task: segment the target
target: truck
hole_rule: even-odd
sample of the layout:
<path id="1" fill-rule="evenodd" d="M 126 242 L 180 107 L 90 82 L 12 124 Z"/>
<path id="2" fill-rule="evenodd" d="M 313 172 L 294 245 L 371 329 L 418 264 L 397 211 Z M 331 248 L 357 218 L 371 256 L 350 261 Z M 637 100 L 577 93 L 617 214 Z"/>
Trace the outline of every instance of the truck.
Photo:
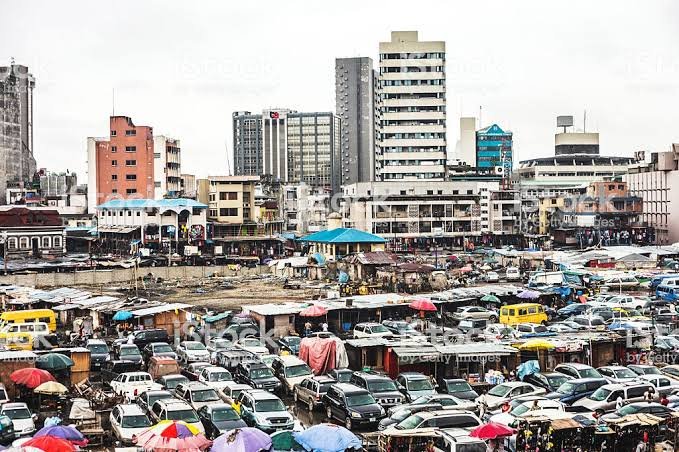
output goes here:
<path id="1" fill-rule="evenodd" d="M 564 280 L 564 276 L 563 272 L 559 271 L 548 272 L 544 271 L 536 271 L 534 272 L 530 272 L 529 276 L 528 285 L 530 287 L 549 285 L 558 285 L 562 284 Z"/>
<path id="2" fill-rule="evenodd" d="M 151 390 L 158 390 L 162 389 L 161 385 L 154 382 L 150 374 L 146 372 L 126 372 L 119 375 L 114 380 L 110 382 L 110 386 L 114 393 L 117 395 L 123 396 L 130 401 L 134 400 L 137 396 L 143 392 Z"/>

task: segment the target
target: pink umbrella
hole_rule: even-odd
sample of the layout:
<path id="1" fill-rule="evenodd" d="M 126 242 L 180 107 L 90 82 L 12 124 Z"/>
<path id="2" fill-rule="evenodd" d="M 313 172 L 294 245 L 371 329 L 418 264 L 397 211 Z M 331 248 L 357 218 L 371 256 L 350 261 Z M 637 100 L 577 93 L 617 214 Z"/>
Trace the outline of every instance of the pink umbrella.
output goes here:
<path id="1" fill-rule="evenodd" d="M 465 266 L 459 269 L 459 271 L 463 273 L 467 273 L 473 271 L 473 270 L 471 266 Z"/>
<path id="2" fill-rule="evenodd" d="M 316 305 L 313 305 L 306 308 L 299 313 L 300 316 L 305 317 L 319 317 L 327 314 L 328 310 L 320 306 Z"/>
<path id="3" fill-rule="evenodd" d="M 491 423 L 488 423 L 477 427 L 470 432 L 470 436 L 485 440 L 494 439 L 499 437 L 510 436 L 514 434 L 515 430 L 502 424 L 489 422 Z"/>
<path id="4" fill-rule="evenodd" d="M 408 306 L 415 310 L 422 311 L 426 311 L 433 312 L 438 311 L 436 307 L 430 300 L 424 299 L 418 299 L 411 302 Z"/>

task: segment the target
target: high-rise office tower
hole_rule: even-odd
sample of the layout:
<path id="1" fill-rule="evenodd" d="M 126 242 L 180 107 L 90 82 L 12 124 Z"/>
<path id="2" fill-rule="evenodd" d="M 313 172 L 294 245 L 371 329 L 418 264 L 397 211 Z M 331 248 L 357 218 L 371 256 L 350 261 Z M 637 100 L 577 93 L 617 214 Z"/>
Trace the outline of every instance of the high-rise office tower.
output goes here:
<path id="1" fill-rule="evenodd" d="M 368 57 L 358 57 L 354 58 L 337 58 L 335 67 L 336 97 L 336 116 L 342 120 L 340 154 L 340 181 L 341 185 L 359 182 L 367 182 L 375 179 L 376 130 L 375 97 L 376 72 L 373 68 L 373 60 Z"/>
<path id="2" fill-rule="evenodd" d="M 263 174 L 263 155 L 262 114 L 253 114 L 248 111 L 233 112 L 233 153 L 234 175 L 259 175 Z"/>
<path id="3" fill-rule="evenodd" d="M 443 180 L 445 176 L 446 150 L 445 41 L 419 41 L 417 31 L 396 31 L 391 33 L 391 41 L 379 43 L 379 95 L 380 132 L 378 157 L 378 180 Z"/>
<path id="4" fill-rule="evenodd" d="M 35 79 L 26 66 L 12 64 L 8 67 L 0 67 L 0 189 L 2 193 L 0 204 L 5 202 L 4 192 L 7 187 L 21 185 L 32 178 L 36 170 L 36 163 L 33 153 L 33 91 L 35 84 Z"/>

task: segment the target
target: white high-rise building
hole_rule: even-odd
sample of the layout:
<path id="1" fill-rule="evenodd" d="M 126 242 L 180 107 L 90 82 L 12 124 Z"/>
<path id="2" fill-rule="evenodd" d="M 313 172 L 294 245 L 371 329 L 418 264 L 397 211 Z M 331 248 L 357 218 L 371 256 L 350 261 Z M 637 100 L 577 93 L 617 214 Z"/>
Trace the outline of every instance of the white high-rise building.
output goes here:
<path id="1" fill-rule="evenodd" d="M 417 31 L 396 31 L 391 33 L 391 41 L 379 43 L 379 96 L 380 130 L 377 160 L 377 180 L 443 180 L 445 176 L 446 150 L 445 41 L 419 41 Z"/>
<path id="2" fill-rule="evenodd" d="M 172 198 L 179 197 L 181 190 L 181 153 L 180 140 L 161 135 L 153 136 L 154 144 L 154 185 L 155 199 Z"/>

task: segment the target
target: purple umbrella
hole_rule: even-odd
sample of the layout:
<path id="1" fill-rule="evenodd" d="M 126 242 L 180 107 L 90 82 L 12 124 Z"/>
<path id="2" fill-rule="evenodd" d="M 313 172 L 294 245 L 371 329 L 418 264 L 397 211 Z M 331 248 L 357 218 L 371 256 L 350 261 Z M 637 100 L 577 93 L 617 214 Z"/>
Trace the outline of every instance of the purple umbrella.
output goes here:
<path id="1" fill-rule="evenodd" d="M 263 451 L 267 452 L 271 450 L 272 446 L 272 440 L 270 436 L 258 429 L 249 427 L 244 427 L 228 431 L 215 439 L 210 452 L 258 452 Z"/>
<path id="2" fill-rule="evenodd" d="M 77 430 L 74 426 L 68 425 L 57 425 L 53 426 L 44 427 L 37 432 L 33 437 L 51 436 L 67 440 L 73 443 L 85 443 L 86 445 L 86 440 L 82 433 Z"/>
<path id="3" fill-rule="evenodd" d="M 523 299 L 532 299 L 539 298 L 541 294 L 540 292 L 529 290 L 524 290 L 518 294 L 517 297 Z"/>

